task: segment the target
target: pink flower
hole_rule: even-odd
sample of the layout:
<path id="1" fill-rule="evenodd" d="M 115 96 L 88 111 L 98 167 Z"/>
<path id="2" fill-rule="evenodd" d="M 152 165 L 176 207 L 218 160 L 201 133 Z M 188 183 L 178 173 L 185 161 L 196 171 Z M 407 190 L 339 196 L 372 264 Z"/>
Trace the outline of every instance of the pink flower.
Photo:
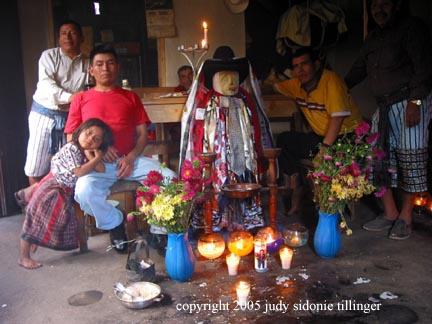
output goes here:
<path id="1" fill-rule="evenodd" d="M 349 168 L 350 168 L 350 173 L 355 177 L 359 176 L 361 173 L 361 171 L 356 161 L 353 161 Z"/>
<path id="2" fill-rule="evenodd" d="M 202 178 L 202 171 L 199 169 L 193 169 L 192 174 L 192 178 L 197 180 Z"/>
<path id="3" fill-rule="evenodd" d="M 323 155 L 323 159 L 326 161 L 329 161 L 333 159 L 334 158 L 330 155 Z"/>
<path id="4" fill-rule="evenodd" d="M 386 155 L 386 153 L 385 152 L 380 150 L 376 148 L 374 148 L 373 147 L 372 152 L 376 156 L 378 160 L 382 160 Z"/>
<path id="5" fill-rule="evenodd" d="M 183 168 L 192 168 L 192 162 L 189 160 L 184 160 L 183 163 Z"/>
<path id="6" fill-rule="evenodd" d="M 192 178 L 193 173 L 193 169 L 190 167 L 186 167 L 188 166 L 184 165 L 182 170 L 181 172 L 181 176 L 182 180 L 188 180 Z"/>
<path id="7" fill-rule="evenodd" d="M 337 199 L 333 197 L 329 197 L 328 200 L 330 202 L 335 202 L 336 200 Z"/>
<path id="8" fill-rule="evenodd" d="M 149 188 L 149 192 L 155 195 L 159 193 L 160 191 L 160 187 L 157 185 L 151 185 Z"/>
<path id="9" fill-rule="evenodd" d="M 144 192 L 143 196 L 141 197 L 147 204 L 151 204 L 151 203 L 154 199 L 154 194 L 150 192 Z"/>
<path id="10" fill-rule="evenodd" d="M 375 192 L 374 195 L 378 198 L 382 197 L 385 193 L 387 189 L 385 188 L 387 187 L 381 187 L 379 191 Z"/>
<path id="11" fill-rule="evenodd" d="M 362 122 L 355 128 L 355 132 L 358 137 L 360 137 L 368 133 L 370 129 L 370 125 L 366 122 Z"/>
<path id="12" fill-rule="evenodd" d="M 127 214 L 126 218 L 127 222 L 129 222 L 133 221 L 135 217 L 134 216 L 133 214 Z"/>
<path id="13" fill-rule="evenodd" d="M 196 196 L 196 192 L 193 190 L 191 190 L 187 192 L 182 196 L 182 200 L 186 201 L 191 200 Z"/>
<path id="14" fill-rule="evenodd" d="M 316 178 L 323 176 L 321 175 L 324 175 L 324 172 L 322 171 L 318 171 L 320 172 L 314 172 L 313 171 L 312 176 Z"/>
<path id="15" fill-rule="evenodd" d="M 379 137 L 379 133 L 374 133 L 370 136 L 365 138 L 366 143 L 371 144 L 369 145 L 374 145 Z"/>
<path id="16" fill-rule="evenodd" d="M 152 170 L 152 171 L 149 172 L 147 176 L 147 179 L 143 181 L 143 184 L 147 186 L 150 186 L 157 183 L 162 181 L 163 180 L 163 176 L 160 172 Z"/>
<path id="17" fill-rule="evenodd" d="M 321 178 L 321 180 L 327 182 L 331 182 L 332 180 L 332 178 L 328 176 L 324 175 L 322 175 Z"/>

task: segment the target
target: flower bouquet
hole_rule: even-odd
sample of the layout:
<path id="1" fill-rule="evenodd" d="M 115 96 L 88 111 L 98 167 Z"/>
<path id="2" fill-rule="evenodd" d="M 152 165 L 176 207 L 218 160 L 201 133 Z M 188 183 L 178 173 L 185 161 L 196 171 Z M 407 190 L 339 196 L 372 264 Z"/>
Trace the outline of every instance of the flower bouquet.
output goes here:
<path id="1" fill-rule="evenodd" d="M 184 161 L 181 173 L 181 180 L 164 178 L 162 174 L 158 171 L 153 170 L 148 173 L 147 179 L 142 182 L 143 185 L 137 188 L 136 193 L 136 204 L 139 210 L 128 214 L 128 220 L 131 220 L 134 216 L 143 215 L 149 224 L 165 228 L 168 233 L 183 233 L 188 230 L 194 205 L 202 200 L 203 196 L 203 186 L 206 180 L 203 174 L 204 164 L 200 158 L 196 157 L 192 161 L 188 160 Z"/>
<path id="2" fill-rule="evenodd" d="M 180 176 L 181 180 L 164 178 L 162 174 L 158 171 L 150 171 L 142 186 L 138 187 L 136 192 L 137 196 L 136 203 L 139 211 L 128 214 L 128 218 L 137 215 L 144 215 L 144 219 L 148 221 L 149 224 L 165 228 L 168 233 L 168 238 L 165 259 L 165 267 L 167 272 L 172 279 L 181 282 L 187 281 L 192 275 L 194 271 L 195 259 L 188 237 L 188 231 L 194 206 L 204 198 L 203 186 L 207 182 L 203 162 L 198 156 L 191 160 L 184 160 Z"/>
<path id="3" fill-rule="evenodd" d="M 352 233 L 351 229 L 348 227 L 344 218 L 343 211 L 349 202 L 358 200 L 365 195 L 372 193 L 375 189 L 374 185 L 369 182 L 370 174 L 374 162 L 383 158 L 385 154 L 375 147 L 379 134 L 377 133 L 370 133 L 370 125 L 365 122 L 361 122 L 352 133 L 346 132 L 342 137 L 337 140 L 335 144 L 318 154 L 314 159 L 314 170 L 309 172 L 308 177 L 313 179 L 314 187 L 314 200 L 320 211 L 329 214 L 334 214 L 338 213 L 342 219 L 340 226 L 345 229 L 348 236 Z M 381 191 L 375 195 L 377 196 L 381 195 L 385 192 Z"/>

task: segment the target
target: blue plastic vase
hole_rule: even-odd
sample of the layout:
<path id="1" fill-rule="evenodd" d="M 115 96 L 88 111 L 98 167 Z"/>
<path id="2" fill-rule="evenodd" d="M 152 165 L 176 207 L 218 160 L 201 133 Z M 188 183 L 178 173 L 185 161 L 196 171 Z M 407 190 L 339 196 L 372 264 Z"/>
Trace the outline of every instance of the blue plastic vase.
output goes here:
<path id="1" fill-rule="evenodd" d="M 194 271 L 195 263 L 195 257 L 190 243 L 188 239 L 188 233 L 168 233 L 168 237 L 167 248 L 165 259 L 165 264 L 166 270 L 169 276 L 175 281 L 184 282 L 190 279 Z"/>
<path id="2" fill-rule="evenodd" d="M 317 227 L 315 232 L 314 239 L 314 244 L 315 252 L 320 256 L 324 258 L 331 258 L 335 257 L 338 253 L 340 249 L 341 245 L 341 235 L 339 229 L 339 213 L 330 214 L 319 211 L 319 219 Z"/>

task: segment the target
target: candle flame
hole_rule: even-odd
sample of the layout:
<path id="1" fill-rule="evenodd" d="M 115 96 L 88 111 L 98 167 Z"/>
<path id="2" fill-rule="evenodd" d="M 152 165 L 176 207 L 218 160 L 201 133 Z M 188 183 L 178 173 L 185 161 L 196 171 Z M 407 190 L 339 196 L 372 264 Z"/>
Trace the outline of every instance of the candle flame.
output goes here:
<path id="1" fill-rule="evenodd" d="M 207 29 L 207 23 L 204 21 L 202 25 L 204 29 Z"/>

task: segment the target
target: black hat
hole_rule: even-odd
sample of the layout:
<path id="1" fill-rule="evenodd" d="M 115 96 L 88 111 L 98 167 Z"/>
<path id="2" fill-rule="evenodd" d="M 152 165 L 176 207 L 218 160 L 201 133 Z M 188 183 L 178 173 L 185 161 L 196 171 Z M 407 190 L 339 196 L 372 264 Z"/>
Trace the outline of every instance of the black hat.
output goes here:
<path id="1" fill-rule="evenodd" d="M 228 46 L 220 46 L 214 51 L 213 59 L 209 59 L 204 62 L 202 69 L 204 76 L 205 80 L 204 81 L 205 85 L 208 89 L 212 88 L 212 80 L 215 73 L 222 71 L 235 71 L 239 73 L 239 83 L 243 82 L 247 76 L 249 72 L 249 64 L 247 58 L 236 58 L 232 49 Z"/>

